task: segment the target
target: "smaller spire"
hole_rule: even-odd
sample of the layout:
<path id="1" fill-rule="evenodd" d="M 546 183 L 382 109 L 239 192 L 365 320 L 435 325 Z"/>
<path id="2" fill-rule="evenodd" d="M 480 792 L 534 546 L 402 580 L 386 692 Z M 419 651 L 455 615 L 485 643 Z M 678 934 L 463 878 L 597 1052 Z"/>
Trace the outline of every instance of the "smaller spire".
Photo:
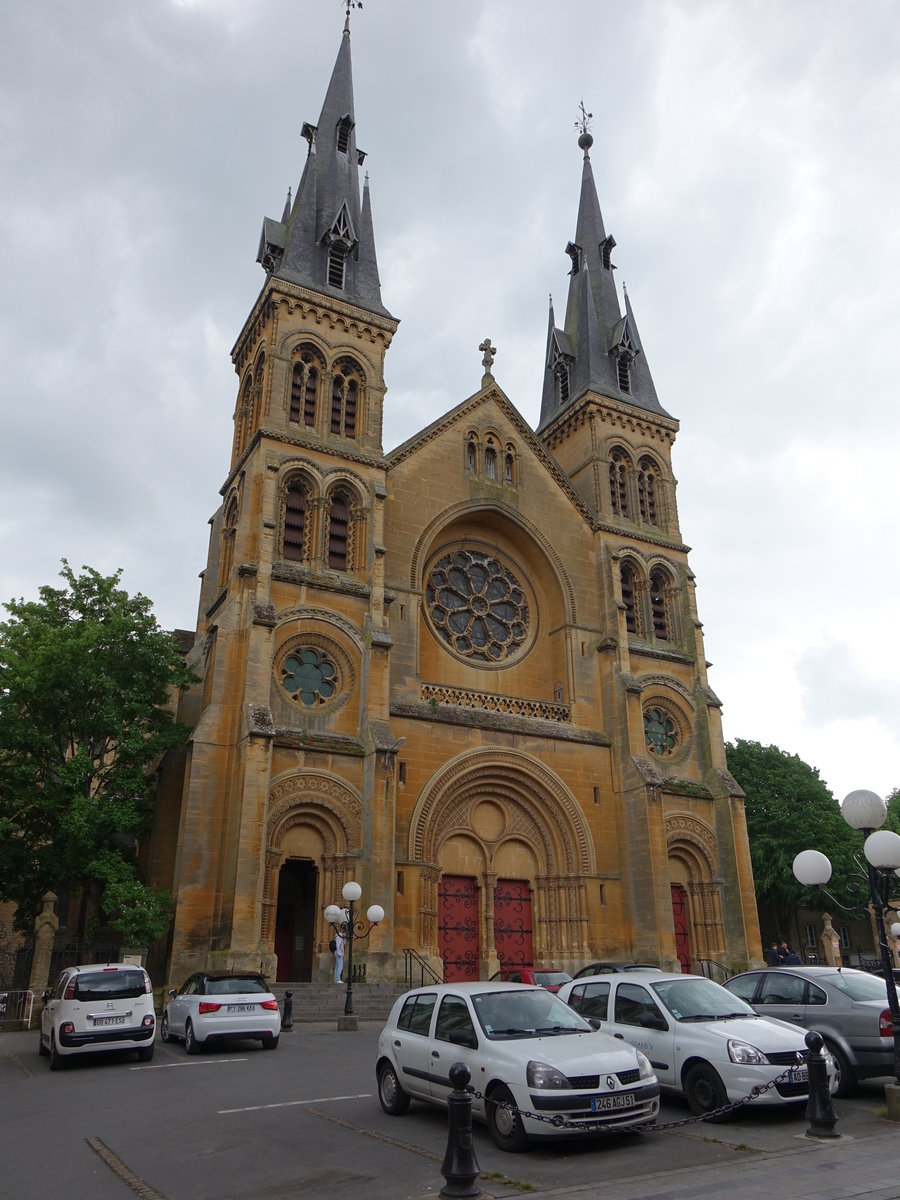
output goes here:
<path id="1" fill-rule="evenodd" d="M 289 186 L 282 217 L 281 219 L 283 224 L 287 225 L 290 217 L 292 198 L 292 191 L 290 186 Z"/>

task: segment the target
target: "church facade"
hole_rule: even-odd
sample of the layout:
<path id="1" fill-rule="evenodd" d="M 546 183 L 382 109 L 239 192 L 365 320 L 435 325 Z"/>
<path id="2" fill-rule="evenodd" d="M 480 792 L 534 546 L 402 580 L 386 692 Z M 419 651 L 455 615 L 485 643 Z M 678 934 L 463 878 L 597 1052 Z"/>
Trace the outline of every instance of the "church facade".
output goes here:
<path id="1" fill-rule="evenodd" d="M 446 979 L 487 977 L 506 963 L 573 969 L 597 957 L 699 969 L 706 958 L 737 969 L 761 957 L 742 792 L 726 770 L 719 701 L 709 686 L 692 574 L 679 526 L 671 452 L 679 425 L 658 399 L 629 301 L 621 309 L 592 172 L 587 127 L 579 139 L 583 160 L 564 323 L 550 311 L 539 427 L 533 431 L 493 378 L 491 343 L 483 342 L 484 374 L 480 390 L 388 454 L 381 448 L 386 357 L 399 322 L 382 305 L 367 181 L 361 189 L 347 24 L 317 125 L 303 125 L 308 151 L 299 186 L 279 220 L 265 219 L 258 253 L 266 278 L 232 352 L 238 381 L 232 453 L 211 533 L 190 660 L 202 681 L 180 699 L 180 717 L 193 729 L 187 748 L 162 763 L 149 861 L 151 879 L 174 892 L 176 911 L 167 974 L 175 982 L 197 969 L 260 968 L 278 980 L 326 979 L 332 966 L 324 911 L 351 878 L 387 916 L 356 948 L 370 978 L 403 979 L 406 962 L 422 959 Z"/>

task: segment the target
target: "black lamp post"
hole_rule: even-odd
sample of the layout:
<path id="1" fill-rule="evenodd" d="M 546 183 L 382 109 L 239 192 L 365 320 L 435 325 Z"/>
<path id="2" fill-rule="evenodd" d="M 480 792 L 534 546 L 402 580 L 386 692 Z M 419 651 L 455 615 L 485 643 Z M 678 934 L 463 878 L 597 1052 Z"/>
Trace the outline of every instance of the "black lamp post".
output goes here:
<path id="1" fill-rule="evenodd" d="M 794 858 L 793 873 L 801 884 L 819 889 L 842 912 L 853 915 L 863 915 L 871 908 L 874 915 L 881 962 L 885 977 L 887 1003 L 891 1014 L 894 1049 L 894 1067 L 895 1085 L 900 1087 L 900 1003 L 894 978 L 892 957 L 886 934 L 885 916 L 892 911 L 891 889 L 900 890 L 900 835 L 880 828 L 885 819 L 887 810 L 883 798 L 868 790 L 855 790 L 845 797 L 841 807 L 842 815 L 848 824 L 865 835 L 864 858 L 856 851 L 853 856 L 860 870 L 848 877 L 848 890 L 855 894 L 867 894 L 868 902 L 850 906 L 844 905 L 823 887 L 831 878 L 832 868 L 827 856 L 816 850 L 804 850 Z M 900 932 L 900 925 L 894 923 L 890 929 L 894 937 Z"/>
<path id="2" fill-rule="evenodd" d="M 385 917 L 384 909 L 375 903 L 368 908 L 366 916 L 369 923 L 367 927 L 358 914 L 355 907 L 362 894 L 362 888 L 356 881 L 350 880 L 342 887 L 342 895 L 348 906 L 343 910 L 336 905 L 328 905 L 323 912 L 326 920 L 338 933 L 342 926 L 346 926 L 347 953 L 348 961 L 344 1016 L 352 1020 L 339 1024 L 339 1028 L 357 1028 L 353 1011 L 353 948 L 355 940 L 368 937 L 371 932 Z"/>

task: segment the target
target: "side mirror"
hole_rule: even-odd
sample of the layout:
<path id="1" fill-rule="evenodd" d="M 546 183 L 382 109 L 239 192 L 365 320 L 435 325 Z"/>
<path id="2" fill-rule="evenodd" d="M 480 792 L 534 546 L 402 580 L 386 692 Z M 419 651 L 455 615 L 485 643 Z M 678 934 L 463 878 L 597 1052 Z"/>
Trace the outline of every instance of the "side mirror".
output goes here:
<path id="1" fill-rule="evenodd" d="M 660 1016 L 649 1013 L 643 1013 L 640 1019 L 640 1023 L 641 1027 L 663 1031 L 668 1031 L 668 1026 L 665 1020 Z"/>
<path id="2" fill-rule="evenodd" d="M 44 990 L 41 995 L 42 1004 L 46 1005 L 50 997 L 50 991 Z"/>
<path id="3" fill-rule="evenodd" d="M 469 1048 L 477 1049 L 478 1045 L 477 1036 L 470 1032 L 463 1030 L 451 1033 L 450 1038 L 450 1043 Z"/>
<path id="4" fill-rule="evenodd" d="M 169 988 L 167 994 L 170 998 L 174 998 L 177 994 L 177 989 L 173 988 Z"/>
<path id="5" fill-rule="evenodd" d="M 594 1031 L 598 1031 L 602 1028 L 603 1022 L 599 1018 L 591 1017 L 587 1018 L 588 1022 Z"/>

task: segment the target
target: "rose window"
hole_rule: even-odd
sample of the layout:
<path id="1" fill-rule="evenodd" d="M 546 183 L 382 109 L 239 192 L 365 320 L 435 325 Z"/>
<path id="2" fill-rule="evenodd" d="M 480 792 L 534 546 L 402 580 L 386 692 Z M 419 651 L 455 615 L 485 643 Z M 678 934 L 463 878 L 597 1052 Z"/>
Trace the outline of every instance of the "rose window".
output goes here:
<path id="1" fill-rule="evenodd" d="M 281 666 L 281 681 L 284 688 L 294 700 L 305 706 L 316 706 L 326 703 L 335 695 L 338 685 L 338 675 L 336 666 L 324 652 L 314 647 L 301 647 L 286 656 Z"/>
<path id="2" fill-rule="evenodd" d="M 652 753 L 662 757 L 673 753 L 678 743 L 678 728 L 674 720 L 665 710 L 658 707 L 652 707 L 645 710 L 644 715 L 644 728 L 646 745 Z"/>
<path id="3" fill-rule="evenodd" d="M 511 656 L 525 641 L 528 634 L 529 612 L 526 594 L 511 571 L 490 554 L 472 550 L 459 550 L 442 558 L 432 567 L 426 583 L 426 603 L 431 621 L 441 636 L 457 654 L 476 661 L 499 662 Z"/>

